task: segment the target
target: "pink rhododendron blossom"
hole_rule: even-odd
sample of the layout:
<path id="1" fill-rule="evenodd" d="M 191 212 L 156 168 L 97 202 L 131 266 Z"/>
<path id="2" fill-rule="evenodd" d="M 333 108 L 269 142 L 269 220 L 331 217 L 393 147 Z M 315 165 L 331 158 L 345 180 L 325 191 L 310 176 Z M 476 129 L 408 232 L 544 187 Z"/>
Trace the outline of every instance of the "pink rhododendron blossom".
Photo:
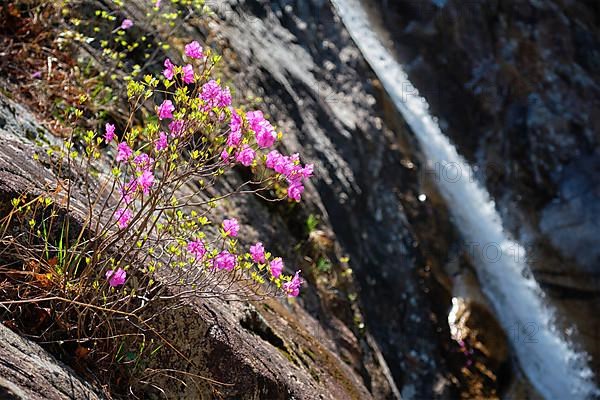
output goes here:
<path id="1" fill-rule="evenodd" d="M 181 135 L 184 131 L 185 127 L 185 121 L 181 120 L 175 120 L 168 124 L 168 126 L 170 131 L 173 137 L 177 137 Z"/>
<path id="2" fill-rule="evenodd" d="M 229 154 L 227 150 L 228 149 L 224 149 L 221 153 L 221 159 L 226 162 L 228 162 L 229 158 Z"/>
<path id="3" fill-rule="evenodd" d="M 172 80 L 174 76 L 174 69 L 175 65 L 173 64 L 169 58 L 166 58 L 164 62 L 164 66 L 165 68 L 162 73 L 165 78 L 169 80 Z"/>
<path id="4" fill-rule="evenodd" d="M 211 102 L 212 101 L 216 102 L 219 97 L 221 92 L 221 88 L 218 83 L 214 80 L 210 80 L 209 82 L 205 83 L 202 87 L 202 91 L 200 95 L 201 99 L 207 102 Z"/>
<path id="5" fill-rule="evenodd" d="M 232 131 L 231 131 L 228 136 L 227 143 L 228 146 L 236 146 L 241 142 L 242 136 L 241 131 L 236 132 Z"/>
<path id="6" fill-rule="evenodd" d="M 160 8 L 161 2 L 161 0 L 156 0 L 154 7 L 159 8 Z"/>
<path id="7" fill-rule="evenodd" d="M 270 122 L 265 119 L 261 111 L 251 111 L 246 113 L 246 117 L 251 128 L 255 133 L 255 137 L 258 144 L 261 148 L 267 148 L 271 147 L 274 143 L 277 137 L 275 131 Z"/>
<path id="8" fill-rule="evenodd" d="M 267 154 L 266 160 L 266 164 L 267 168 L 274 169 L 276 164 L 278 161 L 282 156 L 277 150 L 273 150 Z"/>
<path id="9" fill-rule="evenodd" d="M 314 167 L 311 163 L 303 167 L 299 164 L 292 164 L 291 172 L 286 175 L 288 182 L 299 182 L 304 179 L 308 179 L 308 178 L 312 177 Z"/>
<path id="10" fill-rule="evenodd" d="M 273 277 L 277 278 L 281 275 L 284 265 L 282 259 L 278 257 L 272 260 L 269 264 L 269 269 Z"/>
<path id="11" fill-rule="evenodd" d="M 226 251 L 222 251 L 214 258 L 213 262 L 213 266 L 218 269 L 224 269 L 228 271 L 232 271 L 236 265 L 236 257 L 232 254 Z"/>
<path id="12" fill-rule="evenodd" d="M 151 187 L 153 186 L 154 180 L 154 176 L 152 172 L 148 170 L 146 170 L 142 172 L 142 174 L 137 178 L 136 183 L 137 181 L 137 187 L 142 191 L 144 195 L 148 195 L 150 192 Z"/>
<path id="13" fill-rule="evenodd" d="M 132 212 L 128 209 L 120 209 L 115 212 L 115 217 L 117 221 L 117 223 L 120 229 L 122 229 L 126 228 L 129 224 L 132 218 Z"/>
<path id="14" fill-rule="evenodd" d="M 288 197 L 298 202 L 301 200 L 301 196 L 304 190 L 304 186 L 300 183 L 298 182 L 292 182 L 289 186 L 287 192 Z"/>
<path id="15" fill-rule="evenodd" d="M 124 19 L 121 24 L 120 28 L 124 30 L 126 30 L 132 27 L 133 25 L 133 21 L 129 19 Z"/>
<path id="16" fill-rule="evenodd" d="M 301 174 L 304 179 L 308 179 L 312 177 L 313 175 L 314 169 L 314 165 L 312 164 L 308 164 L 303 168 L 302 169 Z"/>
<path id="17" fill-rule="evenodd" d="M 173 114 L 172 114 L 175 109 L 175 108 L 171 100 L 164 100 L 161 104 L 158 109 L 158 115 L 160 120 L 168 118 L 173 118 Z"/>
<path id="18" fill-rule="evenodd" d="M 166 133 L 161 131 L 159 134 L 159 138 L 155 140 L 154 144 L 155 146 L 155 150 L 158 152 L 167 148 L 168 146 L 168 141 Z"/>
<path id="19" fill-rule="evenodd" d="M 122 142 L 118 144 L 117 149 L 117 155 L 116 160 L 117 162 L 126 161 L 132 156 L 133 152 L 132 150 L 126 142 Z"/>
<path id="20" fill-rule="evenodd" d="M 303 280 L 300 277 L 300 272 L 302 271 L 297 271 L 291 281 L 287 282 L 283 284 L 283 287 L 289 297 L 297 297 L 299 294 L 299 290 L 302 284 L 303 284 Z"/>
<path id="21" fill-rule="evenodd" d="M 275 130 L 271 131 L 264 129 L 262 129 L 257 132 L 256 133 L 255 137 L 258 144 L 261 148 L 267 148 L 271 147 L 274 143 L 276 139 L 276 133 L 273 131 Z"/>
<path id="22" fill-rule="evenodd" d="M 187 250 L 190 254 L 194 255 L 197 260 L 201 260 L 203 258 L 207 251 L 204 244 L 201 240 L 197 240 L 188 242 L 187 246 Z"/>
<path id="23" fill-rule="evenodd" d="M 221 93 L 219 97 L 217 105 L 220 107 L 227 107 L 231 105 L 232 103 L 232 99 L 229 87 L 225 87 L 221 92 Z"/>
<path id="24" fill-rule="evenodd" d="M 196 41 L 193 41 L 185 45 L 185 55 L 188 57 L 197 59 L 201 59 L 204 57 L 203 50 L 202 46 Z"/>
<path id="25" fill-rule="evenodd" d="M 277 166 L 279 170 L 280 173 L 287 177 L 291 176 L 295 168 L 295 165 L 291 158 L 292 157 L 284 156 L 280 165 Z"/>
<path id="26" fill-rule="evenodd" d="M 291 174 L 295 166 L 291 158 L 287 156 L 284 156 L 279 153 L 275 151 L 271 151 L 267 156 L 267 167 L 273 169 L 277 172 L 287 177 Z"/>
<path id="27" fill-rule="evenodd" d="M 111 270 L 107 271 L 105 275 L 108 282 L 111 287 L 116 287 L 124 284 L 126 279 L 126 271 L 121 268 L 116 269 L 118 270 Z"/>
<path id="28" fill-rule="evenodd" d="M 199 97 L 206 102 L 206 110 L 209 110 L 215 107 L 226 107 L 230 106 L 232 101 L 230 92 L 228 88 L 222 89 L 219 85 L 215 80 L 211 80 L 202 86 L 202 91 Z"/>
<path id="29" fill-rule="evenodd" d="M 263 245 L 260 241 L 254 245 L 250 247 L 250 253 L 254 262 L 263 264 L 266 263 L 265 252 Z"/>
<path id="30" fill-rule="evenodd" d="M 287 192 L 288 197 L 296 201 L 300 201 L 302 193 L 304 192 L 304 187 L 301 181 L 312 177 L 314 169 L 313 164 L 308 164 L 303 167 L 300 163 L 298 154 L 297 153 L 290 156 L 283 156 L 278 151 L 274 150 L 267 154 L 266 161 L 266 167 L 272 169 L 286 177 L 289 185 Z"/>
<path id="31" fill-rule="evenodd" d="M 106 123 L 105 128 L 105 133 L 104 138 L 107 143 L 111 142 L 114 139 L 115 135 L 115 126 L 114 124 Z"/>
<path id="32" fill-rule="evenodd" d="M 240 142 L 242 138 L 242 118 L 232 107 L 231 111 L 230 132 L 228 136 L 227 143 L 228 146 L 237 146 Z"/>
<path id="33" fill-rule="evenodd" d="M 235 237 L 238 235 L 239 227 L 238 221 L 234 218 L 230 218 L 232 219 L 227 219 L 223 221 L 222 226 L 225 233 L 225 234 L 230 236 Z"/>
<path id="34" fill-rule="evenodd" d="M 245 166 L 250 166 L 252 163 L 255 157 L 255 151 L 247 145 L 244 145 L 243 149 L 237 154 L 236 159 L 238 162 Z"/>
<path id="35" fill-rule="evenodd" d="M 183 67 L 183 82 L 187 84 L 193 83 L 195 80 L 193 67 L 191 64 L 187 64 L 187 65 Z"/>
<path id="36" fill-rule="evenodd" d="M 136 168 L 137 171 L 141 171 L 150 169 L 154 163 L 154 159 L 150 157 L 146 154 L 142 153 L 140 154 L 134 158 L 133 163 L 135 164 Z"/>

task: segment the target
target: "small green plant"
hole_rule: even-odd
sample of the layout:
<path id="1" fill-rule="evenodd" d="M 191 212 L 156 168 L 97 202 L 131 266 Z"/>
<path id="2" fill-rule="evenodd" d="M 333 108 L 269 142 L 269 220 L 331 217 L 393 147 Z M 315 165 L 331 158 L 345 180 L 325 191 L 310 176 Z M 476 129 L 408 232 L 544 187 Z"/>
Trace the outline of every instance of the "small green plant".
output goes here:
<path id="1" fill-rule="evenodd" d="M 317 264 L 317 270 L 322 273 L 328 273 L 332 270 L 332 266 L 331 262 L 327 259 L 323 257 L 322 257 L 318 259 Z"/>
<path id="2" fill-rule="evenodd" d="M 309 235 L 316 230 L 319 224 L 319 220 L 318 217 L 313 214 L 310 214 L 307 219 L 306 222 L 306 228 L 307 232 Z"/>

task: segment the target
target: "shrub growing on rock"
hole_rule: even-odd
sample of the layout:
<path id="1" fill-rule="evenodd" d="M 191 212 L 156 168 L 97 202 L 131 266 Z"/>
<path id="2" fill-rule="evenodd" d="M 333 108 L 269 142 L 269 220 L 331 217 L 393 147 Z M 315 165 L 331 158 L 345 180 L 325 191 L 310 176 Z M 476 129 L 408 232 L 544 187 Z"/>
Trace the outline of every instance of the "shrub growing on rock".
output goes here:
<path id="1" fill-rule="evenodd" d="M 280 136 L 260 111 L 244 111 L 234 108 L 229 89 L 211 78 L 211 71 L 218 60 L 196 42 L 187 45 L 180 64 L 166 58 L 161 76 L 146 75 L 141 81 L 129 80 L 126 91 L 132 110 L 127 125 L 120 128 L 109 122 L 97 132 L 89 131 L 79 138 L 71 137 L 59 148 L 49 149 L 46 162 L 53 162 L 58 178 L 53 190 L 36 196 L 26 195 L 13 199 L 13 209 L 5 219 L 1 240 L 15 262 L 24 261 L 22 270 L 10 265 L 1 269 L 1 303 L 16 328 L 46 342 L 75 342 L 79 356 L 93 360 L 103 371 L 112 371 L 115 362 L 128 364 L 132 375 L 143 370 L 143 360 L 159 346 L 170 345 L 152 328 L 152 318 L 159 309 L 175 307 L 184 299 L 210 297 L 226 299 L 261 299 L 267 296 L 298 296 L 302 283 L 299 270 L 292 276 L 283 274 L 283 260 L 270 254 L 260 242 L 246 248 L 240 244 L 246 228 L 231 216 L 214 220 L 220 204 L 231 196 L 254 194 L 272 200 L 300 201 L 304 188 L 303 184 L 313 173 L 313 165 L 303 165 L 298 154 L 285 155 L 272 148 Z M 226 192 L 219 183 L 224 174 L 235 168 L 250 169 L 251 179 Z M 143 107 L 154 107 L 155 114 L 142 125 L 134 125 L 134 115 Z M 33 310 L 43 316 L 41 321 L 24 322 L 22 317 Z"/>

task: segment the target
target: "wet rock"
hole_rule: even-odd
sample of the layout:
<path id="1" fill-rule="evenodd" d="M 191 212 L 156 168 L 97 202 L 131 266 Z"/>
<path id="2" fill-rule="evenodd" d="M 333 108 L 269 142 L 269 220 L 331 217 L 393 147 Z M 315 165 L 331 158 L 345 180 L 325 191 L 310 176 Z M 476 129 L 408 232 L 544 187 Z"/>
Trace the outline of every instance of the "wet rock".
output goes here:
<path id="1" fill-rule="evenodd" d="M 600 114 L 600 71 L 597 67 L 600 48 L 599 8 L 597 2 L 515 0 L 486 2 L 453 0 L 438 2 L 402 0 L 395 2 L 377 0 L 375 9 L 387 4 L 386 12 L 381 15 L 385 23 L 384 29 L 395 45 L 400 61 L 406 65 L 411 80 L 425 96 L 442 125 L 464 156 L 479 169 L 478 178 L 493 196 L 507 228 L 527 249 L 529 263 L 537 279 L 561 314 L 558 318 L 564 330 L 572 333 L 571 338 L 592 355 L 591 367 L 597 374 L 600 360 L 597 311 L 600 288 L 597 241 L 600 219 L 597 210 L 598 119 Z"/>
<path id="2" fill-rule="evenodd" d="M 540 225 L 539 223 L 541 233 L 547 236 L 554 247 L 558 249 L 563 256 L 576 261 L 575 265 L 581 267 L 582 272 L 593 275 L 598 273 L 597 268 L 600 263 L 600 248 L 595 246 L 600 228 L 600 154 L 595 153 L 589 156 L 579 158 L 554 174 L 554 179 L 558 188 L 557 197 L 547 204 L 541 212 Z"/>

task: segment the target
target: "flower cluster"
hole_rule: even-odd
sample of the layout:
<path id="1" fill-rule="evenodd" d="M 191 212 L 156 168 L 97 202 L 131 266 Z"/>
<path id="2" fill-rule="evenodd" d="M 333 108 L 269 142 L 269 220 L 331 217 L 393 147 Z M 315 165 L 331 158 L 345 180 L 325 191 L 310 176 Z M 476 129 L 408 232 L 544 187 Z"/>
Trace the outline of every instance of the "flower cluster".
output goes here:
<path id="1" fill-rule="evenodd" d="M 154 270 L 163 263 L 155 254 L 166 255 L 172 265 L 177 265 L 180 272 L 198 268 L 206 273 L 242 273 L 258 283 L 271 283 L 291 298 L 298 296 L 302 282 L 299 271 L 293 276 L 284 276 L 284 263 L 281 257 L 271 257 L 261 242 L 256 243 L 246 252 L 240 252 L 236 246 L 241 227 L 235 218 L 225 219 L 220 226 L 220 236 L 210 242 L 202 227 L 212 224 L 206 217 L 190 217 L 180 211 L 181 206 L 172 189 L 195 177 L 215 178 L 228 168 L 239 165 L 251 168 L 262 176 L 259 182 L 269 188 L 281 181 L 287 182 L 287 198 L 300 202 L 304 187 L 304 181 L 313 175 L 313 164 L 302 165 L 298 154 L 285 155 L 272 148 L 280 136 L 261 111 L 242 111 L 233 107 L 230 89 L 209 77 L 208 57 L 198 42 L 191 42 L 185 46 L 184 58 L 190 62 L 180 66 L 168 58 L 164 60 L 161 81 L 151 76 L 145 77 L 144 83 L 130 82 L 128 89 L 129 96 L 147 100 L 158 94 L 161 98 L 155 109 L 157 120 L 135 135 L 130 131 L 118 136 L 123 138 L 118 142 L 115 125 L 106 123 L 103 141 L 109 146 L 116 142 L 116 168 L 114 172 L 120 197 L 114 215 L 116 226 L 127 237 L 137 238 L 136 246 L 140 249 L 148 248 L 148 256 L 151 261 L 148 270 Z M 129 230 L 145 229 L 149 226 L 156 226 L 156 236 L 168 234 L 174 237 L 158 251 L 148 244 L 150 235 L 147 231 L 128 234 Z M 123 285 L 126 275 L 124 271 L 112 270 L 105 276 L 111 287 Z M 186 276 L 203 276 L 204 273 L 178 272 Z M 161 209 L 174 211 L 155 212 L 162 203 Z M 190 238 L 182 241 L 174 239 L 182 236 Z M 157 89 L 162 80 L 165 89 Z"/>
<path id="2" fill-rule="evenodd" d="M 308 164 L 304 166 L 300 165 L 299 156 L 297 153 L 290 156 L 285 156 L 274 150 L 267 155 L 266 162 L 266 166 L 272 169 L 286 178 L 289 184 L 287 192 L 289 198 L 297 201 L 301 201 L 301 196 L 304 191 L 304 187 L 302 181 L 311 177 L 313 173 L 314 168 L 312 164 Z"/>

